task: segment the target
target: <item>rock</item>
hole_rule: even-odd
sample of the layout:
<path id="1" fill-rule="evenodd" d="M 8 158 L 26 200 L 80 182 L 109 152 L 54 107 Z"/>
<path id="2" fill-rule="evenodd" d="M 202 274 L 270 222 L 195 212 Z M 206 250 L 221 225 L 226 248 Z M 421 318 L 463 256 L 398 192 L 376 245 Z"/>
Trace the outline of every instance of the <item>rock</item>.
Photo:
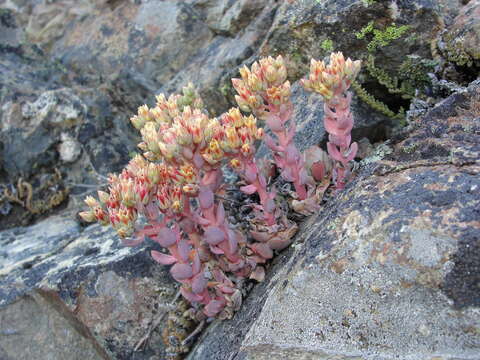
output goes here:
<path id="1" fill-rule="evenodd" d="M 193 82 L 198 89 L 211 115 L 217 116 L 235 104 L 232 94 L 233 90 L 231 83 L 231 78 L 238 77 L 238 69 L 244 61 L 251 62 L 255 52 L 264 40 L 273 19 L 277 5 L 273 0 L 260 2 L 263 7 L 255 17 L 245 16 L 242 20 L 244 28 L 233 36 L 216 36 L 190 59 L 188 63 L 182 68 L 166 83 L 161 86 L 157 92 L 171 93 L 176 92 L 189 82 Z M 257 1 L 234 2 L 236 3 L 249 4 L 257 4 L 255 9 L 259 10 Z"/>
<path id="2" fill-rule="evenodd" d="M 440 43 L 440 48 L 447 59 L 461 66 L 480 68 L 480 52 L 478 46 L 480 42 L 480 0 L 471 0 L 466 6 L 462 7 L 459 15 L 454 20 L 452 25 L 447 29 L 443 35 L 443 42 Z"/>
<path id="3" fill-rule="evenodd" d="M 354 180 L 316 215 L 304 223 L 293 246 L 276 258 L 265 282 L 254 287 L 241 309 L 232 320 L 212 323 L 187 359 L 325 359 L 333 357 L 355 359 L 476 359 L 480 350 L 479 325 L 480 227 L 478 223 L 480 203 L 480 106 L 480 82 L 476 81 L 466 92 L 453 94 L 416 122 L 408 132 L 394 144 L 390 155 L 365 165 Z M 405 150 L 414 144 L 416 149 Z"/>
<path id="4" fill-rule="evenodd" d="M 255 0 L 242 0 L 234 2 L 226 0 L 219 0 L 215 1 L 209 0 L 193 0 L 192 4 L 202 12 L 205 18 L 205 21 L 211 30 L 218 34 L 228 36 L 234 36 L 250 22 L 262 9 L 266 3 L 265 1 Z"/>
<path id="5" fill-rule="evenodd" d="M 74 139 L 67 134 L 62 132 L 61 137 L 61 143 L 59 146 L 58 150 L 60 158 L 63 162 L 70 163 L 74 162 L 80 156 L 81 152 L 81 147 L 79 143 Z"/>
<path id="6" fill-rule="evenodd" d="M 152 260 L 148 250 L 155 247 L 152 242 L 136 248 L 123 247 L 116 235 L 109 229 L 94 225 L 82 230 L 75 220 L 64 216 L 55 216 L 30 227 L 12 229 L 0 232 L 0 334 L 0 348 L 6 354 L 3 358 L 20 359 L 43 358 L 62 359 L 133 359 L 147 359 L 154 355 L 163 356 L 163 345 L 159 342 L 154 343 L 143 353 L 133 354 L 133 349 L 157 314 L 162 312 L 175 291 L 166 268 L 159 265 Z"/>

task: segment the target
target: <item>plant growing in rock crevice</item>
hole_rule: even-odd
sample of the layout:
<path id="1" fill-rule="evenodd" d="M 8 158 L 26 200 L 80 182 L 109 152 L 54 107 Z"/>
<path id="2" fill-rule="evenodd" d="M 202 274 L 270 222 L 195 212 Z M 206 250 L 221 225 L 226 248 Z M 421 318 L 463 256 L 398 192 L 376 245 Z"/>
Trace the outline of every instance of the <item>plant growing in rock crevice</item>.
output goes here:
<path id="1" fill-rule="evenodd" d="M 90 209 L 80 214 L 85 220 L 112 225 L 128 246 L 140 244 L 147 236 L 161 245 L 165 251 L 151 251 L 152 258 L 162 264 L 171 265 L 170 274 L 181 284 L 180 293 L 192 304 L 196 319 L 214 318 L 230 318 L 241 305 L 244 279 L 262 280 L 265 273 L 263 265 L 278 251 L 289 245 L 297 227 L 276 204 L 276 192 L 254 157 L 258 141 L 264 140 L 274 154 L 274 164 L 279 168 L 284 179 L 293 183 L 296 193 L 292 202 L 294 210 L 307 214 L 318 209 L 321 197 L 330 183 L 333 159 L 333 175 L 337 189 L 342 189 L 350 173 L 348 164 L 356 154 L 356 143 L 350 144 L 353 119 L 349 109 L 351 95 L 346 92 L 360 67 L 360 62 L 345 61 L 341 53 L 332 54 L 330 66 L 313 60 L 310 77 L 303 81 L 305 88 L 319 92 L 325 99 L 325 126 L 330 135 L 328 149 L 331 160 L 319 147 L 312 147 L 302 155 L 294 145 L 295 124 L 292 118 L 293 105 L 290 99 L 290 85 L 286 78 L 286 69 L 282 58 L 266 58 L 240 70 L 242 78 L 231 80 L 238 93 L 237 100 L 241 110 L 254 113 L 248 116 L 243 115 L 238 108 L 233 108 L 218 118 L 210 118 L 204 109 L 202 100 L 192 86 L 184 87 L 182 95 L 157 96 L 155 107 L 141 106 L 130 122 L 143 135 L 139 148 L 144 152 L 131 160 L 121 174 L 109 176 L 109 192 L 98 191 L 99 199 L 87 197 L 86 202 Z M 247 235 L 238 231 L 229 223 L 222 201 L 224 186 L 221 165 L 227 161 L 246 184 L 239 189 L 247 194 L 258 193 L 259 203 L 253 206 L 254 218 Z M 256 116 L 265 122 L 276 138 L 265 134 L 262 128 L 258 127 Z M 139 224 L 138 217 L 144 218 L 143 226 Z"/>

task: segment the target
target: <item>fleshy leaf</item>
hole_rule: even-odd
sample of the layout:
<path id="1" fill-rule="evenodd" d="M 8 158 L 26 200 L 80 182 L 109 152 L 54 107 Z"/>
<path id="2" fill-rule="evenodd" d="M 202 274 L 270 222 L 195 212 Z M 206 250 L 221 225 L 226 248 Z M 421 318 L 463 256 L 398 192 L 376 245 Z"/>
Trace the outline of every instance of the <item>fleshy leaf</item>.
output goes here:
<path id="1" fill-rule="evenodd" d="M 254 194 L 257 190 L 256 186 L 252 184 L 249 185 L 240 187 L 240 190 L 245 193 L 249 195 Z"/>
<path id="2" fill-rule="evenodd" d="M 205 277 L 203 272 L 201 272 L 194 277 L 192 283 L 192 292 L 196 294 L 198 294 L 202 293 L 205 289 L 207 285 L 208 282 L 206 278 Z"/>
<path id="3" fill-rule="evenodd" d="M 174 257 L 170 255 L 164 254 L 158 251 L 152 250 L 151 253 L 152 258 L 159 263 L 165 265 L 169 265 L 173 264 L 177 262 L 177 259 Z"/>
<path id="4" fill-rule="evenodd" d="M 220 243 L 225 239 L 225 235 L 224 233 L 219 227 L 215 226 L 209 226 L 205 231 L 204 235 L 205 239 L 206 242 L 211 245 L 216 245 Z"/>
<path id="5" fill-rule="evenodd" d="M 225 304 L 225 302 L 224 301 L 216 300 L 212 300 L 205 306 L 204 311 L 205 315 L 209 317 L 213 317 L 217 314 L 224 308 Z"/>
<path id="6" fill-rule="evenodd" d="M 161 245 L 164 247 L 169 247 L 176 243 L 177 238 L 177 234 L 172 229 L 166 228 L 161 228 L 155 240 Z"/>
<path id="7" fill-rule="evenodd" d="M 187 289 L 181 286 L 180 291 L 183 297 L 192 303 L 198 302 L 202 300 L 202 296 L 197 295 Z"/>
<path id="8" fill-rule="evenodd" d="M 179 281 L 184 280 L 190 278 L 193 274 L 192 268 L 189 264 L 176 263 L 170 270 L 171 274 L 175 280 Z"/>

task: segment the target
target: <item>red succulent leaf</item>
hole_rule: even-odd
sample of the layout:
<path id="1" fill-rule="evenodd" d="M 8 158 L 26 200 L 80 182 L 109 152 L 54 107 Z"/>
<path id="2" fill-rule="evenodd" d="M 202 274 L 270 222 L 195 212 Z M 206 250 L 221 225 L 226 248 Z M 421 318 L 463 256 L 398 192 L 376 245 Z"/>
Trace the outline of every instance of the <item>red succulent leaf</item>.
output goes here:
<path id="1" fill-rule="evenodd" d="M 177 259 L 174 257 L 170 255 L 164 254 L 160 252 L 153 250 L 152 249 L 151 254 L 152 258 L 159 263 L 163 265 L 169 265 L 173 264 L 177 262 Z"/>
<path id="2" fill-rule="evenodd" d="M 203 272 L 201 272 L 195 276 L 194 277 L 191 284 L 192 290 L 193 293 L 198 294 L 202 293 L 205 289 L 207 285 L 208 281 L 205 277 Z"/>
<path id="3" fill-rule="evenodd" d="M 252 184 L 249 185 L 240 187 L 240 190 L 245 193 L 249 195 L 254 194 L 257 190 L 256 186 Z"/>
<path id="4" fill-rule="evenodd" d="M 355 141 L 354 143 L 352 143 L 349 149 L 349 150 L 348 154 L 344 160 L 346 162 L 348 162 L 354 159 L 358 150 L 358 145 Z"/>
<path id="5" fill-rule="evenodd" d="M 189 264 L 176 263 L 170 270 L 171 274 L 175 280 L 179 281 L 184 280 L 190 278 L 193 274 L 192 268 Z"/>
<path id="6" fill-rule="evenodd" d="M 212 300 L 205 306 L 204 311 L 205 315 L 209 317 L 213 317 L 217 314 L 224 308 L 225 304 L 225 300 L 222 301 L 218 300 Z"/>
<path id="7" fill-rule="evenodd" d="M 269 233 L 264 232 L 250 231 L 251 236 L 256 240 L 260 242 L 267 242 L 270 238 L 271 235 L 267 234 Z"/>
<path id="8" fill-rule="evenodd" d="M 335 160 L 341 162 L 343 161 L 343 157 L 341 153 L 339 151 L 337 147 L 337 146 L 330 142 L 328 142 L 327 145 L 328 152 L 331 157 Z"/>
<path id="9" fill-rule="evenodd" d="M 128 247 L 132 247 L 136 246 L 140 244 L 144 241 L 145 236 L 143 233 L 139 233 L 141 234 L 136 235 L 135 239 L 122 239 L 122 243 L 123 245 Z"/>
<path id="10" fill-rule="evenodd" d="M 187 261 L 188 260 L 188 256 L 190 251 L 190 247 L 188 243 L 185 239 L 181 239 L 178 243 L 177 249 L 178 247 L 178 253 L 180 257 L 181 257 L 183 261 Z"/>
<path id="11" fill-rule="evenodd" d="M 204 233 L 204 237 L 206 242 L 211 245 L 216 245 L 222 242 L 225 238 L 225 234 L 219 227 L 215 226 L 211 226 L 207 227 Z"/>
<path id="12" fill-rule="evenodd" d="M 273 252 L 269 245 L 268 245 L 265 243 L 255 243 L 250 246 L 253 251 L 261 256 L 266 259 L 269 259 L 273 257 Z"/>
<path id="13" fill-rule="evenodd" d="M 157 242 L 164 247 L 169 247 L 176 243 L 177 239 L 177 233 L 171 229 L 167 228 L 161 228 L 155 240 Z"/>
<path id="14" fill-rule="evenodd" d="M 207 209 L 213 206 L 214 200 L 214 193 L 209 188 L 205 187 L 202 186 L 199 191 L 198 197 L 200 204 L 200 205 L 203 209 Z"/>
<path id="15" fill-rule="evenodd" d="M 192 269 L 194 274 L 197 274 L 201 269 L 201 263 L 200 258 L 198 252 L 195 252 L 194 256 L 193 257 Z"/>
<path id="16" fill-rule="evenodd" d="M 225 210 L 223 205 L 224 204 L 220 202 L 220 204 L 218 204 L 216 211 L 216 220 L 217 224 L 220 224 L 224 223 L 225 219 Z"/>
<path id="17" fill-rule="evenodd" d="M 313 163 L 311 167 L 311 172 L 313 177 L 316 181 L 320 181 L 324 178 L 325 174 L 325 165 L 321 162 L 315 162 L 317 163 Z"/>
<path id="18" fill-rule="evenodd" d="M 195 294 L 182 286 L 180 289 L 180 291 L 183 297 L 192 303 L 198 302 L 202 300 L 203 299 L 202 296 Z"/>

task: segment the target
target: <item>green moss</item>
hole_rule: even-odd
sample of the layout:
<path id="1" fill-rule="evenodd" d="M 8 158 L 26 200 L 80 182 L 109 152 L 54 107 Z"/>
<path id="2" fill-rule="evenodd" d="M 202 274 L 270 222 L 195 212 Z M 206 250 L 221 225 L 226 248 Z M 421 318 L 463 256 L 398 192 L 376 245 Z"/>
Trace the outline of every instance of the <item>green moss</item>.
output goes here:
<path id="1" fill-rule="evenodd" d="M 386 87 L 389 93 L 399 95 L 405 99 L 411 99 L 414 95 L 415 89 L 410 86 L 407 82 L 402 82 L 399 86 L 399 81 L 397 77 L 392 77 L 385 71 L 375 66 L 374 61 L 374 56 L 370 54 L 366 62 L 366 67 L 371 76 L 377 80 L 381 84 Z"/>
<path id="2" fill-rule="evenodd" d="M 363 5 L 366 7 L 367 7 L 374 4 L 377 1 L 375 0 L 362 0 Z"/>
<path id="3" fill-rule="evenodd" d="M 357 81 L 353 81 L 351 86 L 355 91 L 359 98 L 373 109 L 381 113 L 390 118 L 395 119 L 404 120 L 404 110 L 401 108 L 398 113 L 393 112 L 387 105 L 377 99 L 372 95 L 367 92 Z"/>
<path id="4" fill-rule="evenodd" d="M 331 39 L 327 38 L 328 39 L 323 40 L 321 44 L 321 48 L 326 51 L 328 52 L 332 52 L 334 50 L 333 41 Z"/>
<path id="5" fill-rule="evenodd" d="M 354 33 L 358 39 L 362 39 L 366 38 L 369 33 L 372 36 L 370 41 L 367 45 L 367 50 L 372 53 L 379 47 L 383 47 L 389 45 L 392 41 L 398 39 L 411 27 L 407 25 L 398 26 L 394 23 L 388 26 L 384 30 L 376 29 L 374 26 L 374 22 L 372 21 L 360 30 L 361 31 Z"/>

